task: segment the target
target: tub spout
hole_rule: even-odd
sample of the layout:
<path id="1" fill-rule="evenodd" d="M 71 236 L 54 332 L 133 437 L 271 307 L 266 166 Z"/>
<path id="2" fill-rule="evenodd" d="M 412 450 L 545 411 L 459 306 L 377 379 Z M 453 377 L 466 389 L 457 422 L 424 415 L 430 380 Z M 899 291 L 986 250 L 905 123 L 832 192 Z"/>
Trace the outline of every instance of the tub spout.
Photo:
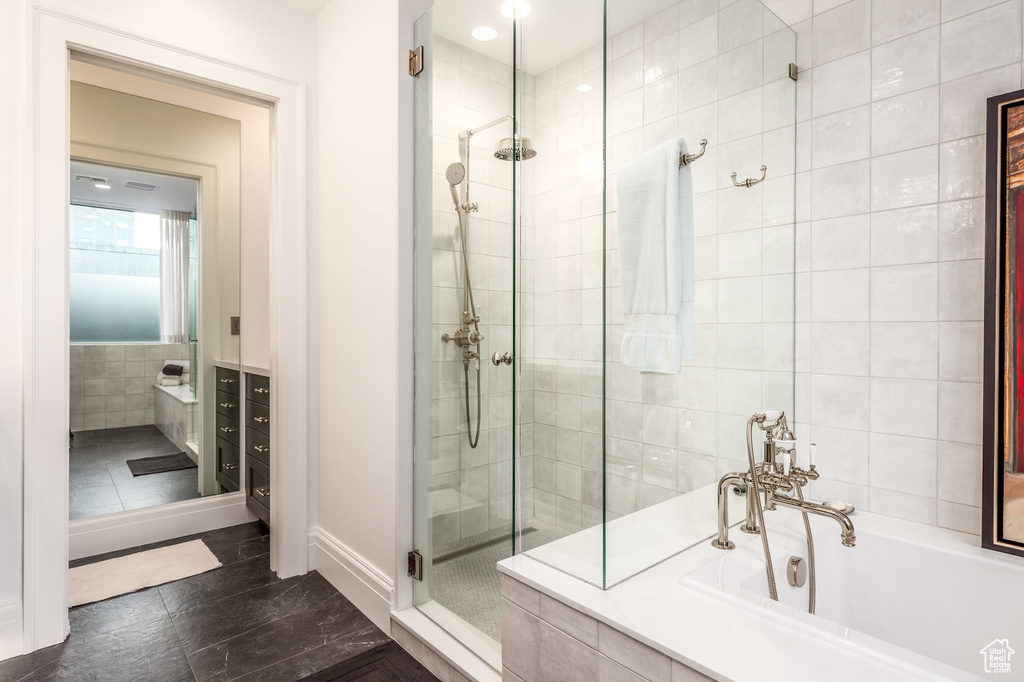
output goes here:
<path id="1" fill-rule="evenodd" d="M 734 485 L 743 485 L 744 481 L 743 475 L 739 473 L 732 473 L 726 475 L 720 480 L 717 493 L 718 531 L 718 537 L 711 543 L 714 547 L 725 550 L 734 549 L 735 545 L 728 538 L 729 527 L 728 500 L 729 489 Z"/>
<path id="2" fill-rule="evenodd" d="M 833 519 L 838 522 L 841 528 L 841 540 L 843 545 L 847 547 L 854 547 L 856 540 L 854 526 L 851 520 L 845 513 L 830 507 L 810 502 L 779 495 L 772 495 L 770 499 L 771 503 L 800 511 Z"/>

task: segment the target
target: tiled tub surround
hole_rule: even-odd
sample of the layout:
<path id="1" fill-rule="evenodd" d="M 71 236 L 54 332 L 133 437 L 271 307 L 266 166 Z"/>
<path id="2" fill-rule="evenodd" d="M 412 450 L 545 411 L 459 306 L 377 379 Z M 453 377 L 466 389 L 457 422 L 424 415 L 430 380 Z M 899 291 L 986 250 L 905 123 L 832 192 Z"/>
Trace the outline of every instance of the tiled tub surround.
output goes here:
<path id="1" fill-rule="evenodd" d="M 191 389 L 189 385 L 167 386 L 159 386 L 153 385 L 150 389 L 155 396 L 155 402 L 154 423 L 161 432 L 178 447 L 197 462 L 198 452 L 188 445 L 189 434 L 194 432 L 193 421 L 195 417 L 195 410 L 198 402 L 191 397 Z"/>
<path id="2" fill-rule="evenodd" d="M 996 636 L 978 633 L 978 644 L 955 641 L 978 667 L 967 673 L 835 620 L 835 607 L 844 604 L 844 564 L 818 575 L 818 605 L 826 617 L 806 615 L 806 587 L 797 609 L 748 595 L 765 581 L 758 537 L 737 533 L 739 549 L 724 553 L 705 541 L 607 590 L 596 588 L 521 554 L 501 562 L 504 682 L 534 682 L 573 679 L 588 680 L 674 682 L 711 679 L 736 681 L 782 679 L 798 682 L 884 680 L 888 682 L 977 680 L 983 665 L 977 652 Z M 918 555 L 904 566 L 935 565 L 936 584 L 923 581 L 911 589 L 925 602 L 883 621 L 879 627 L 909 629 L 891 640 L 905 646 L 916 637 L 927 648 L 929 636 L 948 643 L 958 635 L 943 630 L 948 598 L 973 607 L 977 618 L 984 623 L 991 600 L 971 600 L 987 590 L 1012 592 L 1013 588 L 949 579 L 948 572 L 967 571 L 1008 585 L 1019 579 L 1020 568 L 1010 559 L 979 549 L 970 535 L 858 511 L 858 547 L 841 548 L 837 524 L 816 525 L 816 540 L 824 555 L 863 552 L 875 543 L 898 542 L 904 552 Z M 712 581 L 749 570 L 757 586 L 729 596 L 690 578 L 707 574 Z M 790 523 L 802 533 L 802 521 L 796 511 L 772 511 L 767 522 L 777 529 Z M 991 623 L 1011 639 L 1020 629 L 1010 609 L 1002 623 Z M 880 589 L 866 573 L 864 589 L 875 599 Z M 889 591 L 902 585 L 879 573 L 878 578 Z M 740 563 L 740 571 L 714 567 L 717 561 Z M 780 591 L 792 590 L 780 571 Z M 889 604 L 903 604 L 902 599 L 889 594 Z M 856 621 L 856 608 L 843 615 Z M 877 565 L 877 557 L 866 557 L 870 566 Z M 873 551 L 890 552 L 888 545 Z M 943 600 L 933 598 L 945 590 Z"/>
<path id="3" fill-rule="evenodd" d="M 168 361 L 188 359 L 189 354 L 188 344 L 71 344 L 70 349 L 70 427 L 73 432 L 97 429 L 155 424 L 155 396 L 152 389 L 157 374 Z"/>
<path id="4" fill-rule="evenodd" d="M 536 160 L 522 166 L 524 178 L 535 189 L 534 224 L 524 228 L 524 341 L 533 390 L 525 420 L 534 422 L 532 443 L 523 438 L 523 451 L 532 453 L 536 516 L 573 532 L 601 522 L 603 505 L 610 520 L 713 483 L 723 473 L 740 467 L 745 458 L 744 425 L 749 414 L 766 408 L 793 409 L 793 233 L 795 84 L 787 74 L 796 54 L 795 35 L 755 0 L 714 3 L 687 0 L 611 37 L 607 49 L 607 219 L 602 219 L 602 45 L 598 45 L 536 77 Z M 618 361 L 624 326 L 621 304 L 616 180 L 623 166 L 675 136 L 683 136 L 693 152 L 708 138 L 707 154 L 691 165 L 695 224 L 697 354 L 678 376 L 633 372 Z M 761 164 L 768 166 L 768 180 L 752 188 L 735 188 L 729 175 L 758 176 Z M 594 86 L 589 93 L 576 91 L 579 84 Z"/>
<path id="5" fill-rule="evenodd" d="M 472 137 L 470 198 L 480 209 L 470 215 L 468 230 L 470 272 L 484 340 L 480 347 L 482 396 L 480 442 L 475 450 L 468 445 L 462 353 L 454 343 L 442 344 L 441 334 L 453 334 L 462 324 L 462 260 L 458 221 L 444 174 L 448 165 L 459 160 L 458 133 L 479 126 L 512 112 L 513 68 L 439 36 L 433 39 L 433 270 L 433 347 L 434 351 L 432 484 L 429 493 L 434 548 L 510 525 L 512 506 L 512 368 L 494 366 L 489 359 L 494 352 L 512 349 L 512 164 L 493 158 L 496 141 L 511 134 L 511 123 L 502 124 Z M 476 363 L 470 366 L 470 405 L 474 430 L 476 425 Z M 521 481 L 524 514 L 532 516 L 532 484 Z M 527 76 L 524 96 L 531 107 L 533 78 Z M 530 423 L 521 424 L 523 437 L 532 440 Z M 527 457 L 522 468 L 532 474 L 532 464 Z"/>
<path id="6" fill-rule="evenodd" d="M 766 0 L 798 33 L 799 58 L 797 154 L 797 416 L 812 427 L 796 431 L 804 441 L 818 443 L 821 496 L 849 500 L 861 509 L 978 534 L 980 530 L 985 195 L 986 97 L 1022 88 L 1022 1 L 858 0 L 846 1 Z"/>

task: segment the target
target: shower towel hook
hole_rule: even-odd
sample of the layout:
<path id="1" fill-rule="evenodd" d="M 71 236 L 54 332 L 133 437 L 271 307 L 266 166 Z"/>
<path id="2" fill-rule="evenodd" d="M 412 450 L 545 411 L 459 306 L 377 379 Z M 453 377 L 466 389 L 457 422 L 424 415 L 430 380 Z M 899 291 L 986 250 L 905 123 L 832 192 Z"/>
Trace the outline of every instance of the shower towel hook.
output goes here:
<path id="1" fill-rule="evenodd" d="M 731 176 L 734 186 L 739 187 L 745 187 L 750 188 L 766 179 L 766 166 L 762 165 L 760 169 L 762 174 L 760 178 L 748 178 L 741 182 L 737 181 L 737 173 L 733 172 Z"/>
<path id="2" fill-rule="evenodd" d="M 695 154 L 680 154 L 680 166 L 689 165 L 703 156 L 706 150 L 708 140 L 705 138 L 700 141 L 701 151 Z"/>

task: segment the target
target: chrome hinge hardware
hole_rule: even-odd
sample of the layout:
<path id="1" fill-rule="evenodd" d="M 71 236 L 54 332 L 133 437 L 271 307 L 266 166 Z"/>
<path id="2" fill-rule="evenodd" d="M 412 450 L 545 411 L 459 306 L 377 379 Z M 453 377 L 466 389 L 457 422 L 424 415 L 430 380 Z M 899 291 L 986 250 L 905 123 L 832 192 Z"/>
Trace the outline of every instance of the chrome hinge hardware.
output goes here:
<path id="1" fill-rule="evenodd" d="M 416 48 L 409 51 L 409 75 L 416 77 L 423 71 L 424 63 L 423 46 L 419 46 Z"/>
<path id="2" fill-rule="evenodd" d="M 408 553 L 408 576 L 418 581 L 423 581 L 423 559 L 418 550 L 413 550 Z"/>
<path id="3" fill-rule="evenodd" d="M 799 69 L 796 63 L 789 63 L 789 76 L 792 80 L 797 81 L 799 76 Z"/>

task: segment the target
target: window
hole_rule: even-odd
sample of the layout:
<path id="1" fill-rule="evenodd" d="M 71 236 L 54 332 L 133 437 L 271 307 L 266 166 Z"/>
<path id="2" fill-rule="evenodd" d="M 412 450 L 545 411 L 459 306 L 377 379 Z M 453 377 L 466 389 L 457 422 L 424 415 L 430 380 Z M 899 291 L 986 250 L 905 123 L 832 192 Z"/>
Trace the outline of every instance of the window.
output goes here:
<path id="1" fill-rule="evenodd" d="M 158 214 L 76 205 L 72 205 L 70 213 L 70 341 L 74 343 L 131 343 L 160 341 L 160 222 Z"/>

